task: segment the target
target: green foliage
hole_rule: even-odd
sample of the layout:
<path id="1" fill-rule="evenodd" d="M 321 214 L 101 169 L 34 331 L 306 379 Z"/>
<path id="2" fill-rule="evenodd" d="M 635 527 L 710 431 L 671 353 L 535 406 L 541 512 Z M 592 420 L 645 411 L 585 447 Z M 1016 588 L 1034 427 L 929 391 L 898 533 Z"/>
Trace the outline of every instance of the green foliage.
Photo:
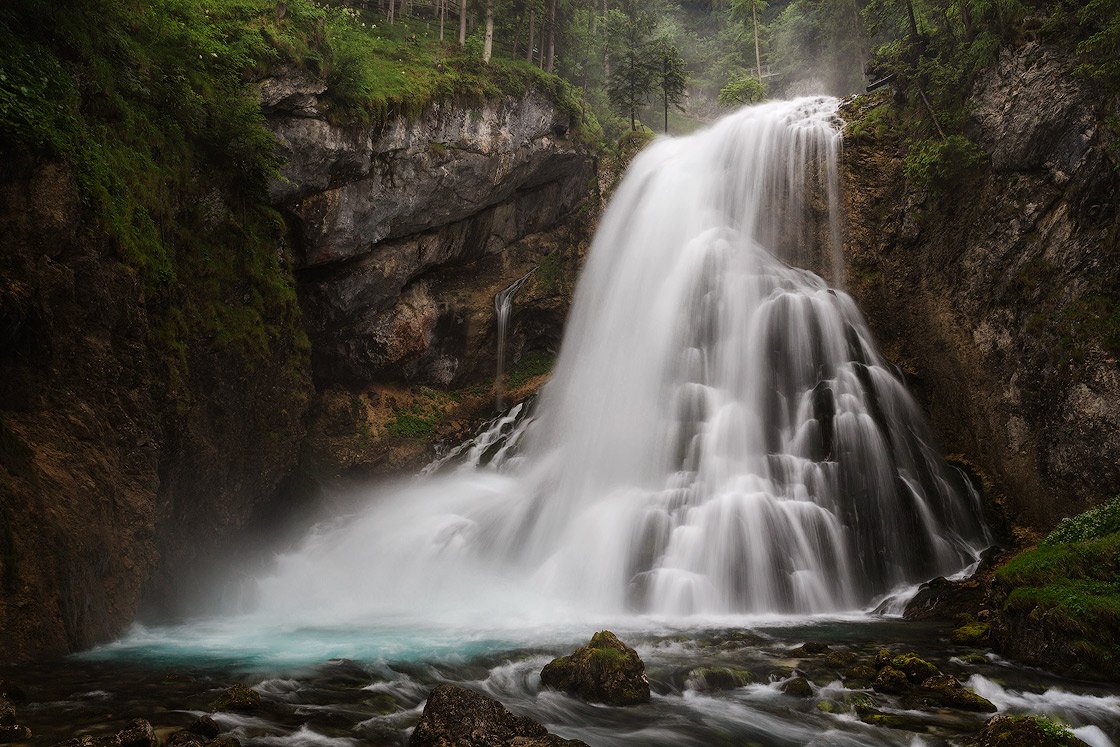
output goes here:
<path id="1" fill-rule="evenodd" d="M 1120 495 L 1107 503 L 1079 515 L 1063 519 L 1058 525 L 1042 542 L 1042 546 L 1052 546 L 1067 543 L 1083 542 L 1101 538 L 1120 531 Z"/>
<path id="2" fill-rule="evenodd" d="M 642 0 L 623 0 L 622 10 L 612 12 L 607 19 L 609 38 L 611 42 L 612 71 L 607 84 L 607 93 L 612 104 L 621 112 L 629 117 L 632 131 L 637 128 L 637 111 L 645 104 L 656 85 L 652 34 L 656 22 Z"/>
<path id="3" fill-rule="evenodd" d="M 904 171 L 908 179 L 918 186 L 944 189 L 958 184 L 974 171 L 980 165 L 986 161 L 987 156 L 985 152 L 963 135 L 952 135 L 944 139 L 930 139 L 919 141 L 911 145 L 904 162 Z"/>
<path id="4" fill-rule="evenodd" d="M 1102 665 L 1113 671 L 1120 662 L 1120 519 L 1120 498 L 1108 504 L 1062 522 L 1038 547 L 1020 553 L 996 572 L 996 580 L 1006 592 L 1002 605 L 1005 611 L 1044 620 L 1052 633 L 1066 638 L 1079 653 L 1073 665 L 1086 674 L 1092 674 L 1086 667 Z"/>
<path id="5" fill-rule="evenodd" d="M 862 64 L 865 52 L 860 16 L 860 3 L 855 0 L 792 0 L 781 11 L 773 21 L 769 30 L 770 36 L 771 60 L 775 69 L 787 83 L 799 81 L 811 81 L 828 91 L 839 95 L 860 92 L 864 87 Z"/>
<path id="6" fill-rule="evenodd" d="M 681 104 L 685 97 L 688 78 L 684 60 L 678 48 L 667 37 L 662 36 L 652 44 L 652 62 L 655 87 L 660 90 L 663 105 L 664 129 L 667 134 L 669 111 L 671 106 L 683 111 Z"/>
<path id="7" fill-rule="evenodd" d="M 423 386 L 410 401 L 403 405 L 394 407 L 394 417 L 385 423 L 385 432 L 391 436 L 406 438 L 422 438 L 432 435 L 448 410 L 449 406 L 456 402 L 456 396 L 447 392 Z"/>
<path id="8" fill-rule="evenodd" d="M 764 85 L 755 74 L 748 71 L 741 71 L 734 74 L 729 83 L 720 90 L 718 97 L 718 103 L 725 107 L 736 107 L 760 101 L 765 97 L 766 90 Z"/>
<path id="9" fill-rule="evenodd" d="M 531 351 L 523 356 L 511 369 L 507 374 L 506 381 L 509 388 L 514 389 L 522 386 L 532 379 L 548 373 L 552 368 L 555 362 L 555 355 L 542 351 Z"/>

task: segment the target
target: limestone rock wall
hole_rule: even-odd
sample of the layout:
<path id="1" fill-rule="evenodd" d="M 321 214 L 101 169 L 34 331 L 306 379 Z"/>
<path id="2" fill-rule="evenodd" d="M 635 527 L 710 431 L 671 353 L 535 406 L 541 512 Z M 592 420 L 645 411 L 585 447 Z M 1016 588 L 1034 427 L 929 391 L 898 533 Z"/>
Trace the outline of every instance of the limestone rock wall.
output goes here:
<path id="1" fill-rule="evenodd" d="M 1011 523 L 1040 531 L 1120 492 L 1120 247 L 1120 184 L 1116 165 L 1108 159 L 1101 96 L 1073 71 L 1076 63 L 1065 50 L 1033 43 L 1002 50 L 997 62 L 979 78 L 971 95 L 968 135 L 991 156 L 986 168 L 948 189 L 919 190 L 905 181 L 901 140 L 888 129 L 872 135 L 865 129 L 845 141 L 843 175 L 848 227 L 846 249 L 851 289 L 891 359 L 901 367 L 928 411 L 944 448 L 975 466 Z M 845 108 L 845 117 L 854 122 L 873 101 L 861 96 Z"/>

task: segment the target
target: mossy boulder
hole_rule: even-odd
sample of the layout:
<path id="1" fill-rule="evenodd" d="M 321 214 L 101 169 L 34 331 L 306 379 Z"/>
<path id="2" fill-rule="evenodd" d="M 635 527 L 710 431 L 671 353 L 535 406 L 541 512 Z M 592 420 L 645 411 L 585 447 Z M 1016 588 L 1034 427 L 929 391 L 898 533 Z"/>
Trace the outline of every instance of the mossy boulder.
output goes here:
<path id="1" fill-rule="evenodd" d="M 830 646 L 825 643 L 817 641 L 809 641 L 799 647 L 794 649 L 790 652 L 791 656 L 799 657 L 806 656 L 815 656 L 824 654 L 830 651 Z"/>
<path id="2" fill-rule="evenodd" d="M 888 665 L 879 671 L 874 681 L 873 686 L 877 692 L 892 694 L 902 694 L 907 692 L 910 688 L 910 684 L 904 672 Z"/>
<path id="3" fill-rule="evenodd" d="M 208 705 L 213 711 L 224 711 L 244 713 L 250 713 L 255 711 L 260 707 L 261 698 L 259 693 L 243 685 L 233 685 L 226 690 L 217 698 Z"/>
<path id="4" fill-rule="evenodd" d="M 793 697 L 806 698 L 813 696 L 813 690 L 811 685 L 807 679 L 803 677 L 795 677 L 782 684 L 781 691 L 785 694 Z"/>
<path id="5" fill-rule="evenodd" d="M 881 727 L 914 732 L 928 732 L 928 726 L 919 717 L 909 714 L 886 713 L 876 710 L 864 711 L 860 716 L 860 720 L 868 724 Z"/>
<path id="6" fill-rule="evenodd" d="M 749 670 L 727 667 L 703 667 L 691 670 L 687 677 L 687 684 L 691 689 L 705 691 L 732 690 L 753 683 L 755 679 L 753 674 Z"/>
<path id="7" fill-rule="evenodd" d="M 973 743 L 974 747 L 1087 747 L 1086 743 L 1079 739 L 1064 726 L 1049 719 L 1035 716 L 1018 716 L 996 715 L 989 720 Z"/>
<path id="8" fill-rule="evenodd" d="M 918 656 L 917 654 L 911 652 L 893 657 L 890 663 L 891 667 L 904 673 L 910 683 L 920 683 L 933 676 L 940 674 L 940 670 L 934 665 Z"/>
<path id="9" fill-rule="evenodd" d="M 952 675 L 939 674 L 928 678 L 912 690 L 903 698 L 902 705 L 910 709 L 927 709 L 933 707 L 953 708 L 960 710 L 994 713 L 997 709 L 993 703 L 965 687 Z"/>
<path id="10" fill-rule="evenodd" d="M 844 682 L 850 685 L 868 685 L 876 679 L 878 673 L 875 669 L 865 664 L 856 664 L 843 671 Z"/>
<path id="11" fill-rule="evenodd" d="M 954 629 L 951 635 L 951 639 L 954 644 L 965 645 L 975 645 L 983 642 L 987 640 L 990 626 L 986 623 L 980 622 L 973 622 L 961 626 Z"/>
<path id="12" fill-rule="evenodd" d="M 541 670 L 541 682 L 544 687 L 562 691 L 589 702 L 599 702 L 617 706 L 634 705 L 650 701 L 650 691 L 644 664 L 634 649 L 627 646 L 610 631 L 600 631 L 593 636 L 588 646 L 576 649 L 572 654 L 554 659 Z"/>

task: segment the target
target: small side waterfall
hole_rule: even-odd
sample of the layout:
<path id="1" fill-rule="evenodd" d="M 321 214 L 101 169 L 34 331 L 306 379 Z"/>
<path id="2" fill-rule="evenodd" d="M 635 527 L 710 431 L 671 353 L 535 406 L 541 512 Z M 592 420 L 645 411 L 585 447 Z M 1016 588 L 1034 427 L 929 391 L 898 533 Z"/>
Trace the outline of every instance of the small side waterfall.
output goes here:
<path id="1" fill-rule="evenodd" d="M 537 268 L 535 267 L 509 286 L 495 295 L 494 304 L 497 328 L 497 357 L 495 383 L 496 399 L 496 404 L 499 411 L 505 407 L 505 392 L 504 385 L 506 337 L 508 324 L 512 311 L 513 298 Z"/>
<path id="2" fill-rule="evenodd" d="M 988 539 L 975 497 L 940 457 L 919 409 L 878 350 L 856 304 L 843 292 L 837 209 L 838 101 L 810 98 L 749 107 L 690 137 L 657 140 L 635 160 L 602 219 L 576 294 L 559 361 L 534 413 L 510 442 L 495 440 L 513 427 L 514 416 L 466 448 L 465 467 L 422 478 L 409 487 L 371 493 L 364 511 L 319 528 L 260 584 L 260 615 L 302 624 L 411 619 L 461 625 L 641 614 L 656 616 L 825 613 L 864 609 L 891 591 L 969 566 Z M 525 277 L 494 298 L 499 327 L 498 376 L 502 375 L 510 300 Z M 491 448 L 505 449 L 497 460 L 480 458 Z"/>

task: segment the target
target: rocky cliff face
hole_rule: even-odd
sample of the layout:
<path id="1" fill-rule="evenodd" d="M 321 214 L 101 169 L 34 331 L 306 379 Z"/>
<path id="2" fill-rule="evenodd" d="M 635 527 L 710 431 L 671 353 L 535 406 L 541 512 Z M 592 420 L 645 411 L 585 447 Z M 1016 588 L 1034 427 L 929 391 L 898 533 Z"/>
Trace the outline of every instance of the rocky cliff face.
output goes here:
<path id="1" fill-rule="evenodd" d="M 136 271 L 92 225 L 84 211 L 73 174 L 64 165 L 27 163 L 7 164 L 0 179 L 0 390 L 0 663 L 84 648 L 118 634 L 134 617 L 144 599 L 156 609 L 272 495 L 296 459 L 310 390 L 307 355 L 297 349 L 295 320 L 274 320 L 279 339 L 257 354 L 191 333 L 170 343 L 165 337 L 166 301 L 154 298 Z M 183 277 L 181 293 L 223 293 Z M 252 282 L 243 279 L 229 303 L 254 289 Z"/>
<path id="2" fill-rule="evenodd" d="M 175 612 L 256 515 L 275 513 L 284 481 L 361 464 L 401 468 L 421 458 L 437 431 L 390 427 L 415 408 L 421 382 L 445 388 L 492 377 L 494 342 L 493 294 L 535 267 L 534 279 L 520 295 L 510 339 L 512 359 L 528 348 L 547 350 L 558 341 L 587 223 L 580 209 L 594 194 L 595 159 L 569 139 L 567 115 L 534 92 L 476 107 L 439 104 L 414 121 L 396 117 L 377 129 L 336 127 L 319 114 L 321 83 L 292 69 L 263 82 L 261 100 L 287 163 L 271 194 L 288 223 L 288 238 L 275 247 L 281 261 L 268 277 L 233 277 L 229 287 L 206 277 L 181 276 L 177 287 L 156 295 L 84 212 L 75 176 L 59 164 L 9 163 L 0 171 L 0 499 L 0 663 L 81 649 L 118 634 L 143 609 L 152 617 Z M 192 301 L 247 307 L 258 282 L 297 285 L 303 317 L 291 301 L 252 344 L 239 346 L 193 328 Z M 463 397 L 425 390 L 444 412 Z M 460 429 L 476 414 L 463 404 L 455 415 Z M 313 387 L 305 332 L 309 330 L 318 395 Z M 484 409 L 490 398 L 480 393 L 471 401 Z"/>
<path id="3" fill-rule="evenodd" d="M 957 184 L 925 190 L 904 183 L 902 142 L 888 129 L 848 128 L 857 134 L 846 139 L 843 172 L 848 226 L 846 250 L 852 291 L 886 349 L 926 407 L 944 447 L 975 466 L 1012 523 L 1038 530 L 1112 496 L 1120 489 L 1120 315 L 1120 196 L 1116 166 L 1108 159 L 1099 96 L 1072 71 L 1076 63 L 1062 49 L 1030 44 L 1001 51 L 998 62 L 979 78 L 971 97 L 968 135 L 991 156 L 988 166 Z M 845 108 L 848 122 L 863 122 L 870 108 L 887 100 L 861 96 Z"/>
<path id="4" fill-rule="evenodd" d="M 315 81 L 287 71 L 263 84 L 265 110 L 287 162 L 272 194 L 289 218 L 299 258 L 300 293 L 312 337 L 314 367 L 317 383 L 359 385 L 393 379 L 449 387 L 490 372 L 492 313 L 487 299 L 533 265 L 517 257 L 517 243 L 564 223 L 594 191 L 595 159 L 570 139 L 569 115 L 538 92 L 501 99 L 476 107 L 437 103 L 416 121 L 397 116 L 376 129 L 336 127 L 321 116 L 317 98 L 324 90 Z"/>

